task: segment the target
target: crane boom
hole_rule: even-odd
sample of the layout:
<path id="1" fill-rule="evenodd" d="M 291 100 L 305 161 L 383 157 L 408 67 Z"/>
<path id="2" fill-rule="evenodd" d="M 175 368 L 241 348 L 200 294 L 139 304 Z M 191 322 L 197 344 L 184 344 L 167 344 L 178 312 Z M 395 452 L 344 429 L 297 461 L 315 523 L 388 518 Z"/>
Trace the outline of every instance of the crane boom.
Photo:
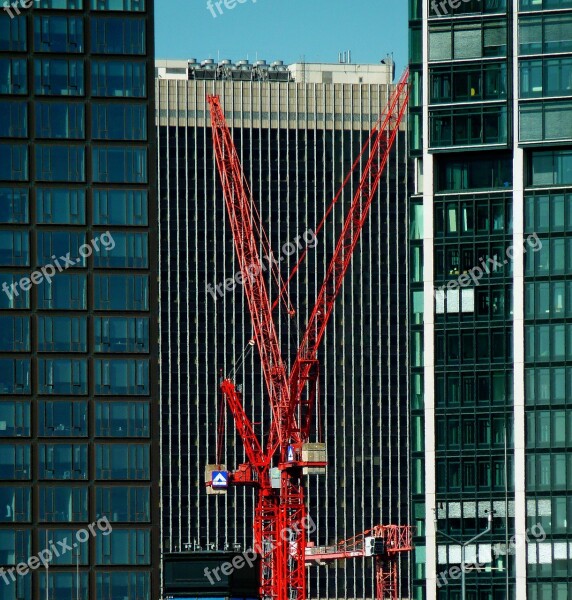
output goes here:
<path id="1" fill-rule="evenodd" d="M 413 534 L 413 528 L 409 526 L 379 525 L 350 539 L 339 542 L 333 546 L 307 548 L 305 554 L 307 563 L 315 562 L 322 563 L 338 560 L 358 558 L 373 557 L 375 564 L 376 600 L 398 600 L 398 581 L 397 558 L 400 553 L 410 552 L 413 548 L 412 540 Z"/>
<path id="2" fill-rule="evenodd" d="M 252 221 L 252 196 L 241 166 L 240 160 L 224 115 L 218 96 L 208 96 L 211 112 L 213 140 L 217 165 L 222 184 L 236 250 L 252 321 L 255 342 L 260 354 L 264 377 L 268 389 L 273 417 L 273 428 L 278 432 L 270 437 L 282 437 L 285 424 L 283 416 L 289 403 L 289 387 L 272 313 L 269 297 L 261 265 L 261 261 Z M 266 458 L 269 462 L 272 457 L 268 454 Z"/>
<path id="3" fill-rule="evenodd" d="M 251 466 L 258 471 L 262 470 L 266 467 L 266 463 L 263 451 L 257 438 L 253 427 L 244 410 L 240 395 L 236 388 L 235 384 L 229 379 L 225 379 L 221 384 L 221 390 L 232 413 L 235 418 L 237 428 L 245 449 L 246 454 Z"/>
<path id="4" fill-rule="evenodd" d="M 306 403 L 301 406 L 301 397 L 307 381 L 312 380 L 311 372 L 316 360 L 318 351 L 355 248 L 364 225 L 401 122 L 406 110 L 408 101 L 408 70 L 406 70 L 392 96 L 385 112 L 379 120 L 377 126 L 377 134 L 374 139 L 368 160 L 344 223 L 343 229 L 328 267 L 324 281 L 319 292 L 290 375 L 290 404 L 288 418 L 292 419 L 296 407 L 305 409 L 299 427 L 293 426 L 294 431 L 298 433 L 298 441 L 304 441 L 308 439 L 315 393 L 311 389 Z"/>

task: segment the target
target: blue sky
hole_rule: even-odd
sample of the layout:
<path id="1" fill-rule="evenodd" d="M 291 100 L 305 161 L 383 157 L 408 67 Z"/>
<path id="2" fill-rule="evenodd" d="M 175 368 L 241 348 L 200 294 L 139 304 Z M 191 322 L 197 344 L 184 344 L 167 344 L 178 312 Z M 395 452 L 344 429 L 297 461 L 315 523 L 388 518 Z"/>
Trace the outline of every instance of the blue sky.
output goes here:
<path id="1" fill-rule="evenodd" d="M 247 58 L 252 61 L 258 59 L 283 60 L 287 63 L 296 62 L 303 56 L 307 62 L 337 62 L 339 51 L 352 50 L 352 62 L 376 63 L 390 53 L 394 54 L 398 75 L 404 68 L 407 58 L 407 0 L 243 0 L 232 9 L 226 9 L 221 1 L 222 16 L 215 8 L 216 19 L 207 8 L 207 0 L 157 0 L 155 4 L 156 17 L 156 57 L 164 58 L 230 59 L 234 61 Z"/>

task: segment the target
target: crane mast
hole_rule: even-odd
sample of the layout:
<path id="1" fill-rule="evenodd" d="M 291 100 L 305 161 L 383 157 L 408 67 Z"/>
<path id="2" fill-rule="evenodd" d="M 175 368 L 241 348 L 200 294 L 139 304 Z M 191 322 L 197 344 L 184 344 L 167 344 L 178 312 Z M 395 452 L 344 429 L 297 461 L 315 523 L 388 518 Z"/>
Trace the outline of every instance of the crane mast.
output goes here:
<path id="1" fill-rule="evenodd" d="M 218 96 L 208 95 L 217 168 L 223 187 L 225 201 L 252 322 L 254 344 L 258 350 L 270 403 L 272 420 L 266 444 L 257 438 L 253 426 L 245 412 L 241 394 L 231 378 L 223 378 L 221 389 L 226 405 L 232 413 L 245 450 L 247 462 L 228 475 L 229 485 L 254 487 L 258 494 L 254 522 L 255 548 L 261 559 L 260 593 L 264 600 L 306 600 L 306 535 L 307 517 L 304 489 L 304 477 L 308 470 L 326 470 L 325 450 L 316 457 L 307 449 L 316 398 L 317 377 L 319 372 L 318 351 L 358 240 L 407 107 L 408 97 L 407 70 L 391 97 L 386 109 L 373 129 L 369 145 L 369 156 L 305 331 L 289 377 L 283 359 L 263 270 L 252 266 L 262 264 L 258 247 L 262 242 L 262 224 L 256 222 L 257 211 Z M 280 470 L 279 485 L 271 479 L 272 468 Z M 206 484 L 214 487 L 212 480 Z"/>

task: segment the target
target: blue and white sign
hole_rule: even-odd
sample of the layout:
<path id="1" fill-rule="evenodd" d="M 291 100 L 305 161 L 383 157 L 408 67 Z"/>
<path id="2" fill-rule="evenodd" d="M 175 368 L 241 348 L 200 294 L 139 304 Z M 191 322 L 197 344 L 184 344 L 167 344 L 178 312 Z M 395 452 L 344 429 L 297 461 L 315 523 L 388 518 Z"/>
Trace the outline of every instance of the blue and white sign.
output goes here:
<path id="1" fill-rule="evenodd" d="M 225 471 L 212 471 L 212 487 L 215 489 L 227 489 L 229 484 L 229 473 Z"/>
<path id="2" fill-rule="evenodd" d="M 293 446 L 289 446 L 288 448 L 287 457 L 287 461 L 290 462 L 294 462 L 295 460 L 294 450 Z"/>

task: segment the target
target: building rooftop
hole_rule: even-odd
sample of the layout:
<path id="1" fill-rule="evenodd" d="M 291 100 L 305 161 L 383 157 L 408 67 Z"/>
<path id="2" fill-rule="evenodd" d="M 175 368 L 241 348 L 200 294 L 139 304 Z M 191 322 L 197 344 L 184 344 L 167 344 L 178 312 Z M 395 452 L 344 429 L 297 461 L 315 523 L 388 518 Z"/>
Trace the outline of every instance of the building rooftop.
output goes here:
<path id="1" fill-rule="evenodd" d="M 186 60 L 155 60 L 156 77 L 160 79 L 201 80 L 276 81 L 306 83 L 375 84 L 391 84 L 394 78 L 395 71 L 393 59 L 389 56 L 375 64 L 351 63 L 347 55 L 337 63 L 313 63 L 299 62 L 288 65 L 279 60 L 269 63 L 265 60 L 250 61 L 246 60 L 233 61 L 226 59 L 218 61 L 211 59 L 200 61 L 194 58 Z"/>

